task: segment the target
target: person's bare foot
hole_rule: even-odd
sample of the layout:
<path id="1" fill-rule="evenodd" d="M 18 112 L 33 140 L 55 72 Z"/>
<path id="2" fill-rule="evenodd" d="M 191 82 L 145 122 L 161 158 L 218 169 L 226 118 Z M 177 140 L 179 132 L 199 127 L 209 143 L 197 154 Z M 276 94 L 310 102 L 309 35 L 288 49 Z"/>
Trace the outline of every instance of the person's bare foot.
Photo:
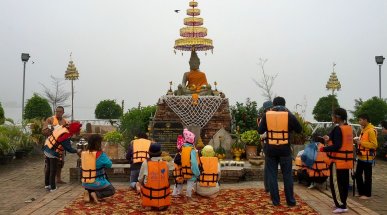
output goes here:
<path id="1" fill-rule="evenodd" d="M 360 196 L 359 198 L 363 200 L 367 200 L 371 198 L 370 197 L 364 196 Z"/>
<path id="2" fill-rule="evenodd" d="M 90 193 L 90 195 L 95 203 L 99 203 L 98 197 L 97 196 L 95 192 L 91 192 L 93 193 Z"/>
<path id="3" fill-rule="evenodd" d="M 83 199 L 85 203 L 89 203 L 90 201 L 90 196 L 88 191 L 86 189 L 84 192 Z"/>
<path id="4" fill-rule="evenodd" d="M 67 183 L 61 180 L 59 180 L 55 183 L 62 184 L 67 184 Z"/>

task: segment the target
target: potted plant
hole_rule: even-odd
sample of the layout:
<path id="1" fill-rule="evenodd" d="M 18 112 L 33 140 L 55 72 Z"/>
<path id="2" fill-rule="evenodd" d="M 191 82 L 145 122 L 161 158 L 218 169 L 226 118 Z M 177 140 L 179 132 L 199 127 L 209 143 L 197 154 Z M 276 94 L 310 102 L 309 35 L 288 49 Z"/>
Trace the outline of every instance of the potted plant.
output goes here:
<path id="1" fill-rule="evenodd" d="M 241 141 L 246 144 L 246 155 L 247 159 L 250 159 L 252 157 L 257 156 L 257 154 L 260 154 L 262 147 L 260 143 L 260 136 L 256 130 L 249 130 L 244 132 L 240 135 L 241 137 Z"/>
<path id="2" fill-rule="evenodd" d="M 232 152 L 234 156 L 236 161 L 240 161 L 241 154 L 242 155 L 245 151 L 244 147 L 245 148 L 244 144 L 240 141 L 240 135 L 238 134 L 237 133 L 236 138 L 235 142 L 232 144 L 231 148 L 231 152 Z"/>
<path id="3" fill-rule="evenodd" d="M 109 131 L 111 132 L 107 132 L 104 136 L 104 141 L 108 142 L 105 145 L 105 150 L 108 156 L 112 159 L 118 159 L 118 145 L 122 143 L 123 139 L 123 134 L 117 131 Z"/>
<path id="4" fill-rule="evenodd" d="M 224 148 L 222 147 L 222 143 L 223 137 L 221 136 L 219 136 L 219 146 L 216 150 L 215 148 L 216 157 L 217 156 L 219 160 L 223 160 L 226 156 L 226 152 Z"/>
<path id="5" fill-rule="evenodd" d="M 4 135 L 1 132 L 0 134 L 0 164 L 6 164 L 8 160 L 7 155 L 11 148 L 9 142 L 9 138 Z"/>

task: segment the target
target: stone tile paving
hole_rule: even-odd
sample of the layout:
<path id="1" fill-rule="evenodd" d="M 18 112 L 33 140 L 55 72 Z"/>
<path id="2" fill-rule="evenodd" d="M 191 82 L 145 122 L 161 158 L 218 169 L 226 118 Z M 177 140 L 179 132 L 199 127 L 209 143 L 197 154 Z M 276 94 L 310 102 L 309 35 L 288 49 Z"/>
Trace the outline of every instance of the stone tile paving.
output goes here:
<path id="1" fill-rule="evenodd" d="M 43 172 L 44 162 L 42 156 L 37 156 L 15 162 L 12 164 L 0 166 L 0 182 L 2 190 L 0 197 L 0 214 L 54 214 L 60 210 L 67 204 L 83 192 L 79 184 L 73 184 L 59 185 L 58 191 L 51 193 L 45 191 L 43 181 Z M 387 177 L 385 173 L 387 169 L 387 162 L 382 161 L 378 161 L 376 168 L 374 168 L 374 175 L 373 198 L 365 202 L 356 198 L 350 198 L 348 202 L 350 211 L 346 214 L 387 214 L 385 204 L 387 199 L 387 195 L 383 195 L 387 189 L 385 185 L 387 181 Z M 322 192 L 317 189 L 308 189 L 302 185 L 295 184 L 295 192 L 298 195 L 321 214 L 331 214 L 333 202 L 328 191 Z M 234 184 L 222 184 L 222 187 L 235 189 L 255 187 L 263 187 L 262 182 L 253 181 Z M 66 159 L 65 169 L 75 166 L 77 155 L 68 155 Z M 69 176 L 68 171 L 63 171 L 63 179 L 69 182 Z M 117 188 L 122 187 L 127 187 L 127 183 L 113 183 Z M 32 198 L 36 199 L 30 203 L 24 202 Z M 325 186 L 321 189 L 324 191 Z"/>

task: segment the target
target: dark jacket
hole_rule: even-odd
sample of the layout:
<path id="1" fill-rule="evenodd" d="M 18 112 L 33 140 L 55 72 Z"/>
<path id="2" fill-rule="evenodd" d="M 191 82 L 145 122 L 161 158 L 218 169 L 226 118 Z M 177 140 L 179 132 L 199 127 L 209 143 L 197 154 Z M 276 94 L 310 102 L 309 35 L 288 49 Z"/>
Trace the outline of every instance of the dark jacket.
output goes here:
<path id="1" fill-rule="evenodd" d="M 291 151 L 290 144 L 280 145 L 265 144 L 268 146 L 266 146 L 267 156 L 272 156 L 270 157 L 279 156 L 289 156 L 291 155 Z M 274 111 L 286 111 L 289 113 L 288 116 L 288 128 L 290 134 L 293 131 L 297 133 L 301 133 L 302 129 L 302 128 L 296 117 L 283 106 L 276 106 L 271 110 Z M 261 120 L 261 121 L 258 128 L 258 134 L 262 134 L 268 131 L 267 130 L 266 113 Z"/>
<path id="2" fill-rule="evenodd" d="M 325 152 L 334 152 L 339 151 L 342 145 L 342 132 L 340 127 L 339 126 L 335 126 L 332 131 L 331 131 L 329 135 L 329 139 L 332 141 L 333 145 L 324 147 L 323 150 Z"/>

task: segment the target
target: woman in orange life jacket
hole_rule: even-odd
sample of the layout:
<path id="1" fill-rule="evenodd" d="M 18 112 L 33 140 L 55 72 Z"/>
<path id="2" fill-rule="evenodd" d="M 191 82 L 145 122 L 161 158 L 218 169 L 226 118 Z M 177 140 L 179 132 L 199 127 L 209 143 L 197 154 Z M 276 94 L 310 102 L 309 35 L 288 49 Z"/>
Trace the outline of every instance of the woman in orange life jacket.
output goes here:
<path id="1" fill-rule="evenodd" d="M 199 181 L 196 185 L 196 193 L 201 196 L 212 198 L 215 198 L 220 190 L 219 182 L 221 173 L 220 165 L 216 156 L 215 158 L 215 151 L 211 145 L 207 145 L 201 150 L 201 154 L 199 166 L 201 171 Z"/>
<path id="2" fill-rule="evenodd" d="M 77 150 L 71 147 L 71 143 L 70 138 L 75 134 L 79 134 L 82 125 L 78 122 L 73 122 L 65 127 L 63 126 L 59 128 L 54 130 L 53 134 L 50 135 L 46 140 L 44 145 L 43 150 L 45 157 L 45 161 L 46 165 L 45 170 L 45 188 L 51 191 L 56 191 L 56 184 L 55 179 L 56 177 L 59 158 L 64 151 L 68 151 L 70 153 L 77 153 Z"/>
<path id="3" fill-rule="evenodd" d="M 328 146 L 320 148 L 320 151 L 327 152 L 329 158 L 331 162 L 330 167 L 330 184 L 332 195 L 336 208 L 332 213 L 343 213 L 348 211 L 346 201 L 348 196 L 349 178 L 349 169 L 353 169 L 353 142 L 352 127 L 347 124 L 347 113 L 345 109 L 341 108 L 337 108 L 333 111 L 332 118 L 332 122 L 336 124 L 336 125 L 330 133 L 330 134 L 323 137 L 325 141 L 328 141 Z"/>
<path id="4" fill-rule="evenodd" d="M 184 143 L 184 139 L 182 135 L 178 135 L 177 142 L 177 149 L 178 151 L 175 156 L 174 161 L 174 166 L 173 175 L 175 179 L 175 185 L 173 190 L 172 197 L 177 197 L 181 195 L 182 189 L 184 183 L 184 179 L 182 173 L 181 164 L 182 166 L 181 159 L 181 150 Z"/>
<path id="5" fill-rule="evenodd" d="M 181 158 L 182 168 L 182 172 L 183 178 L 187 181 L 187 185 L 186 196 L 187 200 L 195 200 L 193 199 L 192 198 L 192 191 L 194 187 L 195 181 L 199 178 L 200 172 L 198 164 L 198 160 L 199 160 L 198 154 L 194 146 L 195 138 L 195 134 L 194 134 L 187 129 L 184 129 L 183 132 L 184 140 L 185 142 L 182 147 Z"/>
<path id="6" fill-rule="evenodd" d="M 161 145 L 158 143 L 151 143 L 149 150 L 149 159 L 143 162 L 139 174 L 138 181 L 141 187 L 141 201 L 142 206 L 146 207 L 150 207 L 157 210 L 164 210 L 168 208 L 171 203 L 170 190 L 170 186 L 168 177 L 169 173 L 167 162 L 162 160 L 161 153 Z"/>
<path id="7" fill-rule="evenodd" d="M 357 156 L 356 177 L 356 181 L 359 195 L 361 199 L 367 199 L 371 197 L 372 185 L 372 164 L 374 164 L 374 160 L 376 155 L 376 148 L 378 147 L 377 138 L 377 133 L 375 128 L 369 121 L 369 116 L 366 114 L 360 114 L 358 117 L 359 123 L 362 127 L 361 136 L 360 134 L 360 139 L 356 139 L 357 145 Z M 363 172 L 364 174 L 364 181 L 363 178 Z"/>
<path id="8" fill-rule="evenodd" d="M 111 168 L 112 162 L 107 155 L 103 152 L 101 147 L 102 137 L 98 134 L 92 134 L 88 140 L 87 151 L 83 151 L 81 155 L 81 165 L 82 173 L 81 177 L 82 185 L 85 189 L 84 196 L 84 202 L 90 202 L 90 195 L 95 203 L 99 203 L 99 199 L 105 198 L 111 196 L 115 194 L 115 188 L 111 184 L 107 178 L 105 172 L 105 168 Z"/>

